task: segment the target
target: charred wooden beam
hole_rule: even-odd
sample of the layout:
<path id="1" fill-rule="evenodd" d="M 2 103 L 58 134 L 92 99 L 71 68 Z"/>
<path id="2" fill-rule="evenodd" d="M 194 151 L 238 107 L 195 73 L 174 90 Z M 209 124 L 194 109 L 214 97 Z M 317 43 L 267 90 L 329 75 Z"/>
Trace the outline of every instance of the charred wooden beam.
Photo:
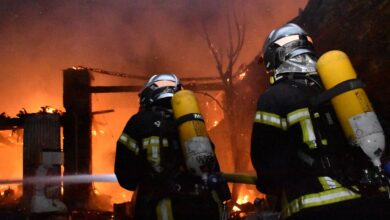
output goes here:
<path id="1" fill-rule="evenodd" d="M 92 86 L 94 87 L 89 87 L 89 92 L 92 93 L 109 93 L 126 92 L 137 92 L 141 90 L 142 86 Z"/>
<path id="2" fill-rule="evenodd" d="M 64 80 L 63 83 L 63 100 L 66 111 L 63 119 L 64 149 L 64 161 L 65 175 L 86 174 L 92 174 L 92 136 L 91 132 L 92 122 L 92 105 L 91 94 L 89 90 L 91 83 L 91 74 L 86 69 L 66 69 L 63 73 Z M 71 205 L 70 209 L 77 208 L 75 209 L 83 208 L 88 203 L 89 197 L 92 193 L 92 184 L 88 183 L 81 184 L 70 184 L 65 186 L 64 191 L 64 199 L 68 206 Z"/>
<path id="3" fill-rule="evenodd" d="M 191 83 L 183 85 L 184 88 L 189 90 L 196 91 L 210 91 L 223 90 L 223 84 L 221 83 Z"/>
<path id="4" fill-rule="evenodd" d="M 9 130 L 16 129 L 22 127 L 23 127 L 23 120 L 19 118 L 6 118 L 0 117 L 0 130 Z"/>
<path id="5" fill-rule="evenodd" d="M 96 115 L 101 114 L 110 113 L 114 112 L 114 109 L 108 109 L 110 110 L 106 110 L 96 111 L 92 112 L 92 115 Z"/>

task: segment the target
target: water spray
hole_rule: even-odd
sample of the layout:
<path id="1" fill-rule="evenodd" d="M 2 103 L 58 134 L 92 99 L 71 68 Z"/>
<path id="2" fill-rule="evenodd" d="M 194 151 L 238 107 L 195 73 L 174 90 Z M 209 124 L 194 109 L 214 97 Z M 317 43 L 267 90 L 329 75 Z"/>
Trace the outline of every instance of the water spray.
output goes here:
<path id="1" fill-rule="evenodd" d="M 79 175 L 75 175 L 53 176 L 46 176 L 32 177 L 28 177 L 21 179 L 6 179 L 0 180 L 0 184 L 31 184 L 44 183 L 46 184 L 62 182 L 65 184 L 80 183 L 102 182 L 117 182 L 117 178 L 116 178 L 115 174 L 81 174 Z"/>
<path id="2" fill-rule="evenodd" d="M 118 182 L 117 178 L 116 178 L 115 174 L 81 174 L 79 175 L 52 176 L 27 177 L 23 179 L 4 179 L 0 180 L 0 185 L 13 184 L 31 184 L 44 183 L 46 184 L 62 182 L 65 184 L 84 183 L 98 182 L 109 183 L 113 183 Z M 250 184 L 255 184 L 257 178 L 258 177 L 246 174 L 228 173 L 222 173 L 222 177 L 228 182 Z"/>

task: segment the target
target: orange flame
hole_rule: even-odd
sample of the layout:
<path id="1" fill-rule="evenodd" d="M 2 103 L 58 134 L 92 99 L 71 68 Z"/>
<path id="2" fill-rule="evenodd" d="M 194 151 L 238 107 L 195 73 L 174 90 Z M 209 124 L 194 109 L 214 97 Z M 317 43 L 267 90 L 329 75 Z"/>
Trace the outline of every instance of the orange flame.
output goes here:
<path id="1" fill-rule="evenodd" d="M 244 73 L 239 74 L 238 78 L 240 79 L 238 80 L 243 80 L 245 78 L 246 74 L 246 72 L 242 72 Z"/>
<path id="2" fill-rule="evenodd" d="M 237 212 L 242 210 L 238 207 L 234 205 L 232 209 L 232 211 Z"/>
<path id="3" fill-rule="evenodd" d="M 249 202 L 249 195 L 240 195 L 236 202 L 238 204 L 244 204 L 248 202 Z"/>

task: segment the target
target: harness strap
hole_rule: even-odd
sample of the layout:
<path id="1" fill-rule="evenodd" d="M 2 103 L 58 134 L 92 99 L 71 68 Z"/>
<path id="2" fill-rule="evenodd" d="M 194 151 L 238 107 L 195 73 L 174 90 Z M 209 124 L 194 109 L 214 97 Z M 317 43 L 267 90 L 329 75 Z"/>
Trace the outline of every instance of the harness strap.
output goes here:
<path id="1" fill-rule="evenodd" d="M 364 83 L 359 79 L 351 79 L 338 84 L 330 89 L 325 91 L 320 94 L 314 99 L 312 100 L 312 104 L 315 106 L 317 106 L 327 101 L 328 101 L 334 97 L 339 95 L 345 92 L 359 88 L 360 88 L 364 87 Z"/>
<path id="2" fill-rule="evenodd" d="M 177 119 L 176 120 L 177 125 L 180 125 L 188 121 L 196 120 L 201 121 L 205 122 L 204 121 L 204 120 L 201 114 L 197 113 L 189 113 L 191 114 L 187 114 L 182 116 Z"/>

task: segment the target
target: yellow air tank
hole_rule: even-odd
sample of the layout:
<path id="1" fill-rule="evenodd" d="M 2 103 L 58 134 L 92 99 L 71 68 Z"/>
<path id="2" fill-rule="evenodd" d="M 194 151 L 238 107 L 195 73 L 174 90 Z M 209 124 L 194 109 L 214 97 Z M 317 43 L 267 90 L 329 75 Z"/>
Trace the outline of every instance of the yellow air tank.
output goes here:
<path id="1" fill-rule="evenodd" d="M 381 166 L 380 158 L 385 147 L 385 138 L 382 128 L 366 94 L 362 88 L 354 88 L 356 89 L 349 90 L 334 97 L 330 100 L 345 134 L 349 141 L 355 145 L 360 146 L 363 150 L 371 159 L 375 166 Z M 321 79 L 326 89 L 328 90 L 339 84 L 349 80 L 356 79 L 356 73 L 349 59 L 345 53 L 341 51 L 333 50 L 322 55 L 317 62 L 317 69 Z"/>
<path id="2" fill-rule="evenodd" d="M 199 176 L 206 181 L 209 172 L 213 171 L 216 161 L 214 152 L 210 141 L 207 132 L 203 118 L 200 112 L 198 104 L 195 95 L 190 90 L 181 90 L 172 96 L 172 105 L 174 116 L 178 124 L 178 128 L 182 149 L 186 163 L 187 169 L 194 174 Z"/>

